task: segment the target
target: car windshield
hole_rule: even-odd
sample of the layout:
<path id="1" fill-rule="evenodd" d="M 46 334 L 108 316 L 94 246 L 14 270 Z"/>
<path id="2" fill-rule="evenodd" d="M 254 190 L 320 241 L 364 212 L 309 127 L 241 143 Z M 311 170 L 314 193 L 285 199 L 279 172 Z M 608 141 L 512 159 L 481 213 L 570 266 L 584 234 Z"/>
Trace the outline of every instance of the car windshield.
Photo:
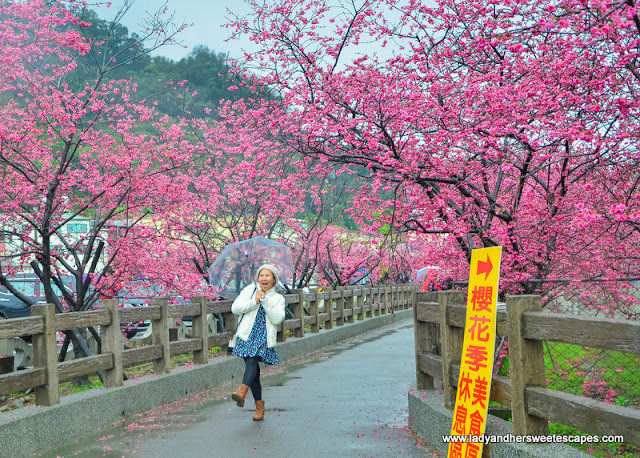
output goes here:
<path id="1" fill-rule="evenodd" d="M 43 298 L 45 297 L 44 290 L 44 286 L 40 282 L 20 280 L 15 280 L 10 283 L 17 291 L 26 296 L 33 297 L 37 299 Z M 53 291 L 56 296 L 62 296 L 60 289 L 56 285 L 52 285 Z"/>

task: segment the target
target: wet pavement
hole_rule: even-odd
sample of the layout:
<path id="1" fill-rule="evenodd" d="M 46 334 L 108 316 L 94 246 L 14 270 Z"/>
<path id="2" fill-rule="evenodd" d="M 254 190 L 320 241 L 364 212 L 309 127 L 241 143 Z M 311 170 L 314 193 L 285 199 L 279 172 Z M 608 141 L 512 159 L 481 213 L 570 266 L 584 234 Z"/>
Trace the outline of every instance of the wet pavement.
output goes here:
<path id="1" fill-rule="evenodd" d="M 407 391 L 415 379 L 413 324 L 405 321 L 377 330 L 313 355 L 309 359 L 268 367 L 261 366 L 263 391 L 266 406 L 265 421 L 252 422 L 254 402 L 249 392 L 244 408 L 238 408 L 229 396 L 236 386 L 224 386 L 129 418 L 87 434 L 73 442 L 37 455 L 47 457 L 99 456 L 112 457 L 269 457 L 273 456 L 302 457 L 392 457 L 399 456 L 418 457 L 433 456 L 432 452 L 422 447 L 407 429 Z"/>

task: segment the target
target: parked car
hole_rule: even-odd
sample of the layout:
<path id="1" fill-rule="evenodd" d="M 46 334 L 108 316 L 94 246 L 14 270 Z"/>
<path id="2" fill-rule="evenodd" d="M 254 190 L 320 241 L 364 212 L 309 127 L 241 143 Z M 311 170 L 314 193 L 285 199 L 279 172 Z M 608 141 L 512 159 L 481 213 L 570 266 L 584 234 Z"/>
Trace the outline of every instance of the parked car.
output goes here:
<path id="1" fill-rule="evenodd" d="M 18 318 L 31 316 L 30 306 L 18 299 L 3 286 L 0 286 L 0 319 Z"/>
<path id="2" fill-rule="evenodd" d="M 28 317 L 31 316 L 31 307 L 16 297 L 5 286 L 0 286 L 0 319 L 8 319 Z M 13 277 L 10 277 L 11 285 L 21 293 L 34 302 L 34 303 L 45 300 L 44 287 L 38 277 L 34 274 L 17 274 Z M 73 292 L 74 288 L 73 277 L 67 276 L 62 278 L 63 285 L 69 292 Z M 62 293 L 56 285 L 52 285 L 55 296 L 62 298 Z M 23 336 L 23 340 L 31 343 L 31 336 Z"/>
<path id="3" fill-rule="evenodd" d="M 0 319 L 18 318 L 31 316 L 31 311 L 30 306 L 26 304 L 16 297 L 4 286 L 0 286 Z M 17 274 L 13 277 L 10 277 L 11 285 L 24 295 L 34 302 L 45 301 L 44 287 L 38 277 L 34 274 Z M 74 292 L 74 278 L 70 276 L 61 277 L 64 286 L 70 292 Z M 52 285 L 53 289 L 55 295 L 61 298 L 63 295 L 56 285 Z"/>

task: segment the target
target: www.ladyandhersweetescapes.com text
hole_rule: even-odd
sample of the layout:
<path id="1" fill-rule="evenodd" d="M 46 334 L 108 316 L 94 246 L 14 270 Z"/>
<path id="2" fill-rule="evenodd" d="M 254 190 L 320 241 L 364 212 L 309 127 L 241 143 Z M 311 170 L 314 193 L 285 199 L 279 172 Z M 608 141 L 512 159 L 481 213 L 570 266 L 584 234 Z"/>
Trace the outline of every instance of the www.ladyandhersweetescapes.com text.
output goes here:
<path id="1" fill-rule="evenodd" d="M 621 435 L 607 435 L 603 436 L 589 435 L 515 435 L 511 434 L 499 435 L 476 435 L 471 434 L 467 435 L 453 435 L 441 436 L 444 443 L 481 443 L 485 444 L 494 443 L 577 443 L 581 444 L 590 443 L 615 443 L 624 442 L 624 437 Z"/>

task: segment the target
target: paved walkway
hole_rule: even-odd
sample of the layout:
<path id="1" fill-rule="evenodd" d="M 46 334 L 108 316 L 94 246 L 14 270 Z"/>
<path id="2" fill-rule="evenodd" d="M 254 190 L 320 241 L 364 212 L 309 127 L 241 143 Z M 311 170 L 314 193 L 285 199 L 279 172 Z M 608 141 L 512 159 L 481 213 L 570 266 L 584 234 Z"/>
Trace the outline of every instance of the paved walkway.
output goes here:
<path id="1" fill-rule="evenodd" d="M 411 322 L 401 322 L 359 337 L 315 355 L 307 361 L 290 362 L 263 370 L 263 397 L 266 403 L 265 422 L 252 422 L 253 400 L 249 393 L 244 409 L 239 409 L 229 397 L 235 386 L 207 392 L 128 419 L 116 425 L 102 428 L 64 447 L 45 452 L 40 456 L 173 457 L 391 457 L 399 456 L 418 457 L 434 456 L 429 450 L 423 449 L 407 430 L 407 389 L 415 379 L 413 326 Z"/>

